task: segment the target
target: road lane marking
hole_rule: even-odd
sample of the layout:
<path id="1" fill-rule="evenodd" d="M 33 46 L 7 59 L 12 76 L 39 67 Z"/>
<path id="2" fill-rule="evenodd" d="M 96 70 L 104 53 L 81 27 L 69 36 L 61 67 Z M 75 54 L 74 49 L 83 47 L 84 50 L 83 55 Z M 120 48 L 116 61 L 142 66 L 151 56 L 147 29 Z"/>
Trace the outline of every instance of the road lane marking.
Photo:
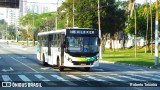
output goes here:
<path id="1" fill-rule="evenodd" d="M 53 77 L 61 81 L 69 81 L 57 75 L 50 75 Z"/>
<path id="2" fill-rule="evenodd" d="M 120 77 L 125 78 L 135 81 L 147 81 L 145 80 L 139 79 L 130 77 L 128 76 L 117 76 Z"/>
<path id="3" fill-rule="evenodd" d="M 115 81 L 124 81 L 126 80 L 119 79 L 114 77 L 108 76 L 97 75 L 99 76 L 107 79 L 111 79 Z"/>
<path id="4" fill-rule="evenodd" d="M 159 77 L 160 78 L 160 76 L 148 74 L 145 74 L 145 76 L 149 76 L 151 80 L 158 81 L 160 81 Z M 158 77 L 159 78 L 152 78 L 154 77 Z"/>
<path id="5" fill-rule="evenodd" d="M 37 73 L 39 73 L 39 72 L 31 67 L 20 61 L 12 57 L 11 56 L 12 59 L 20 63 L 29 68 Z"/>
<path id="6" fill-rule="evenodd" d="M 12 81 L 10 77 L 7 75 L 2 75 L 2 79 L 5 81 Z"/>
<path id="7" fill-rule="evenodd" d="M 56 85 L 56 83 L 50 82 L 52 81 L 43 76 L 39 74 L 35 74 L 37 75 L 33 75 L 36 77 L 40 80 L 44 82 L 49 85 Z"/>
<path id="8" fill-rule="evenodd" d="M 24 75 L 18 75 L 22 81 L 31 81 L 29 78 Z"/>
<path id="9" fill-rule="evenodd" d="M 66 83 L 66 84 L 75 86 L 78 85 L 74 83 L 61 77 L 57 75 L 50 75 L 53 77 L 61 81 L 65 81 L 63 82 Z"/>
<path id="10" fill-rule="evenodd" d="M 89 81 L 84 79 L 83 79 L 79 77 L 72 75 L 65 75 L 71 78 L 75 79 L 79 81 Z"/>
<path id="11" fill-rule="evenodd" d="M 33 76 L 35 76 L 42 81 L 50 81 L 50 80 L 39 74 L 35 75 Z"/>
<path id="12" fill-rule="evenodd" d="M 88 75 L 81 75 L 83 76 L 96 81 L 106 81 L 102 79 L 99 79 L 95 77 Z"/>
<path id="13" fill-rule="evenodd" d="M 13 71 L 15 70 L 11 67 L 8 69 L 3 69 L 0 71 L 6 72 Z"/>
<path id="14" fill-rule="evenodd" d="M 160 80 L 156 79 L 157 78 L 154 78 L 146 76 L 142 75 L 144 76 L 140 75 L 137 75 L 131 74 L 130 75 L 139 77 L 152 80 L 157 81 L 158 80 L 159 81 L 160 81 Z"/>

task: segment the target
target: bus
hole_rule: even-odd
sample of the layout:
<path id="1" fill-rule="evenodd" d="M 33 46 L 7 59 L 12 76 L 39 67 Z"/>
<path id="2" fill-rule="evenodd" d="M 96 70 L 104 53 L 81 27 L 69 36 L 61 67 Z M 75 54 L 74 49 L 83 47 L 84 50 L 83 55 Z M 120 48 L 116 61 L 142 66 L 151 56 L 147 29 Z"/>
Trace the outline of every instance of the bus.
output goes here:
<path id="1" fill-rule="evenodd" d="M 99 30 L 90 28 L 67 28 L 69 29 L 55 30 L 51 31 L 43 32 L 38 33 L 38 41 L 37 48 L 39 48 L 37 51 L 37 58 L 41 61 L 43 65 L 50 65 L 57 66 L 60 71 L 62 71 L 67 67 L 82 67 L 87 71 L 89 71 L 91 67 L 98 67 L 99 65 L 99 49 L 100 43 Z"/>

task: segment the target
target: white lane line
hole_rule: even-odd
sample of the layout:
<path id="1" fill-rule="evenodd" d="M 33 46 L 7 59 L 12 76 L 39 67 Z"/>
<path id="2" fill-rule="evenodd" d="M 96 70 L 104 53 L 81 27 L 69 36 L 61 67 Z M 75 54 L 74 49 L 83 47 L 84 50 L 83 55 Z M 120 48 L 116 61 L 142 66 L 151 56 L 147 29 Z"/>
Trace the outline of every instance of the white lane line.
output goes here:
<path id="1" fill-rule="evenodd" d="M 33 75 L 36 77 L 40 80 L 44 82 L 49 85 L 56 85 L 56 83 L 50 82 L 52 81 L 43 76 L 39 74 L 36 75 Z"/>
<path id="2" fill-rule="evenodd" d="M 53 77 L 61 81 L 70 81 L 68 80 L 67 80 L 57 75 L 50 75 Z"/>
<path id="3" fill-rule="evenodd" d="M 11 56 L 12 59 L 20 63 L 29 68 L 37 73 L 40 73 L 38 71 L 32 68 L 24 63 L 23 63 L 20 61 L 12 57 Z"/>
<path id="4" fill-rule="evenodd" d="M 158 80 L 159 82 L 160 80 L 159 80 L 156 78 L 152 78 L 152 76 L 150 77 L 143 75 L 144 76 L 140 75 L 137 75 L 131 74 L 129 75 L 136 76 L 142 78 L 148 79 L 156 81 Z"/>
<path id="5" fill-rule="evenodd" d="M 145 81 L 147 80 L 143 80 L 135 78 L 134 78 L 127 76 L 117 76 L 120 77 L 125 78 L 135 81 Z"/>
<path id="6" fill-rule="evenodd" d="M 119 79 L 114 77 L 108 76 L 97 75 L 99 76 L 107 79 L 111 79 L 115 81 L 124 81 L 126 80 Z"/>
<path id="7" fill-rule="evenodd" d="M 24 75 L 18 75 L 22 81 L 31 81 L 29 78 Z"/>
<path id="8" fill-rule="evenodd" d="M 50 81 L 50 80 L 39 74 L 35 75 L 33 75 L 42 81 Z"/>
<path id="9" fill-rule="evenodd" d="M 95 77 L 88 75 L 81 75 L 83 76 L 96 81 L 106 81 L 102 79 L 99 79 Z"/>
<path id="10" fill-rule="evenodd" d="M 2 79 L 5 81 L 12 81 L 10 77 L 7 75 L 2 75 Z"/>
<path id="11" fill-rule="evenodd" d="M 81 81 L 89 81 L 84 79 L 83 79 L 79 77 L 72 75 L 65 75 L 76 80 Z"/>
<path id="12" fill-rule="evenodd" d="M 63 82 L 69 85 L 75 85 L 73 86 L 78 85 L 74 83 L 61 77 L 57 75 L 50 75 L 53 77 L 61 81 L 65 81 Z"/>
<path id="13" fill-rule="evenodd" d="M 158 81 L 160 81 L 160 76 L 157 75 L 145 74 L 145 76 L 149 76 L 151 80 Z M 157 77 L 158 78 L 153 78 L 153 77 Z"/>

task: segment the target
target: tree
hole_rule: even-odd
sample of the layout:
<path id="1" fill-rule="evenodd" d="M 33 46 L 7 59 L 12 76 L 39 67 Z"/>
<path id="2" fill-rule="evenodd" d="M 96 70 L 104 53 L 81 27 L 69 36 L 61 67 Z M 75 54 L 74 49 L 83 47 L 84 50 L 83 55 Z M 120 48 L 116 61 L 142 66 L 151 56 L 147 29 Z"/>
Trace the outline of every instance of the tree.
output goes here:
<path id="1" fill-rule="evenodd" d="M 0 19 L 0 29 L 1 37 L 0 35 L 1 38 L 5 38 L 7 30 L 7 24 L 3 18 L 1 21 Z"/>
<path id="2" fill-rule="evenodd" d="M 38 32 L 49 31 L 54 29 L 55 25 L 55 12 L 50 12 L 48 13 L 38 14 L 34 13 L 30 13 L 20 18 L 20 23 L 24 28 L 21 30 L 21 33 L 22 34 L 22 33 L 27 35 L 24 36 L 25 39 L 30 38 L 32 41 L 33 39 L 33 45 L 35 45 L 35 43 L 36 37 Z M 23 30 L 24 30 L 26 31 L 22 31 Z M 20 35 L 22 36 L 23 36 L 23 35 Z"/>
<path id="3" fill-rule="evenodd" d="M 63 21 L 67 22 L 66 21 L 68 20 L 69 21 L 67 26 L 72 27 L 72 20 L 73 14 L 75 18 L 75 26 L 82 28 L 98 28 L 98 15 L 97 10 L 98 10 L 97 6 L 98 4 L 97 0 L 96 1 L 92 0 L 76 0 L 75 5 L 74 14 L 72 12 L 72 4 L 73 4 L 72 0 L 65 0 L 62 4 L 58 9 L 58 15 L 60 19 L 58 20 Z M 101 26 L 102 36 L 104 36 L 103 40 L 107 39 L 106 38 L 106 34 L 109 33 L 111 34 L 111 38 L 113 39 L 114 33 L 121 31 L 122 31 L 125 26 L 125 19 L 126 21 L 125 13 L 126 13 L 124 9 L 120 8 L 119 9 L 119 4 L 116 3 L 115 0 L 100 0 L 100 8 L 101 17 L 100 15 L 101 21 Z M 103 48 L 105 48 L 104 46 Z"/>
<path id="4" fill-rule="evenodd" d="M 9 39 L 15 39 L 16 37 L 16 31 L 14 26 L 10 26 L 7 28 L 7 32 L 6 37 Z"/>

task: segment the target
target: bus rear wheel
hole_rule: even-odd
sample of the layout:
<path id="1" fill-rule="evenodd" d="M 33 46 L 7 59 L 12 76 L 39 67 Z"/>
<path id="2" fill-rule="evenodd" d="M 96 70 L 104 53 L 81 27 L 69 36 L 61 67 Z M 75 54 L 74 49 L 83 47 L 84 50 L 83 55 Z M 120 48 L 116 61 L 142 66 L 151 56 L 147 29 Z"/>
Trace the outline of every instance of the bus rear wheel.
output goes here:
<path id="1" fill-rule="evenodd" d="M 42 64 L 43 66 L 47 66 L 48 65 L 45 61 L 45 57 L 43 53 L 43 59 Z"/>
<path id="2" fill-rule="evenodd" d="M 59 59 L 58 57 L 57 59 L 57 65 L 59 69 L 59 71 L 63 71 L 64 69 L 63 65 L 62 67 Z"/>
<path id="3" fill-rule="evenodd" d="M 90 71 L 90 67 L 85 67 L 85 69 L 84 67 L 85 71 Z"/>
<path id="4" fill-rule="evenodd" d="M 60 66 L 59 69 L 60 71 L 64 71 L 64 67 L 62 66 Z"/>

